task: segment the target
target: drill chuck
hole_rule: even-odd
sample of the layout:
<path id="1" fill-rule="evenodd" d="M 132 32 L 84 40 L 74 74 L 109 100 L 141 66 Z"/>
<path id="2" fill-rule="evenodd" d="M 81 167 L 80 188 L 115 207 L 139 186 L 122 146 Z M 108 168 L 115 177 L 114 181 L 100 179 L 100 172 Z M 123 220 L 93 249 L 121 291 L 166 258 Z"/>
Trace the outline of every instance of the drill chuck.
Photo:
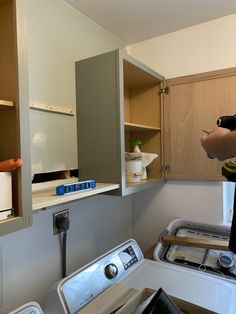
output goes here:
<path id="1" fill-rule="evenodd" d="M 232 131 L 235 130 L 236 130 L 236 115 L 230 116 L 221 116 L 221 117 L 217 119 L 217 126 L 219 127 L 226 128 Z"/>

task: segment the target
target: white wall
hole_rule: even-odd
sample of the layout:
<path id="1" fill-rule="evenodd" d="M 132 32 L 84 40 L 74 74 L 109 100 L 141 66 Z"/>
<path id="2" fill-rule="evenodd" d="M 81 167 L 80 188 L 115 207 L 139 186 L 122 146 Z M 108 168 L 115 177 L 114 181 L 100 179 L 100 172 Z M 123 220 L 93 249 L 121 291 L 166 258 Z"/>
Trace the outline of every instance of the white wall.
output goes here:
<path id="1" fill-rule="evenodd" d="M 132 198 L 132 208 L 133 230 L 134 238 L 137 240 L 144 252 L 155 243 L 156 243 L 161 232 L 165 230 L 165 229 L 172 220 L 179 218 L 201 222 L 220 223 L 222 222 L 222 204 L 223 204 L 221 183 L 200 182 L 186 181 L 171 181 L 160 183 L 158 189 L 154 189 L 135 194 Z"/>
<path id="2" fill-rule="evenodd" d="M 60 265 L 60 254 L 58 237 L 53 235 L 52 222 L 52 213 L 69 207 L 71 223 L 67 241 L 68 273 L 70 273 L 91 260 L 132 236 L 131 202 L 130 197 L 122 198 L 107 196 L 98 196 L 78 201 L 69 205 L 51 209 L 34 214 L 32 227 L 7 235 L 0 237 L 0 313 L 4 314 L 28 301 L 34 300 L 42 303 L 45 295 L 52 284 L 59 280 L 61 274 Z M 122 42 L 98 26 L 65 2 L 61 0 L 28 0 L 29 75 L 30 79 L 30 100 L 61 105 L 75 105 L 75 90 L 74 61 L 124 46 Z M 61 116 L 54 117 L 53 114 L 45 114 L 34 111 L 31 115 L 31 128 L 36 122 L 42 129 L 46 119 L 56 128 L 56 132 L 62 131 Z M 71 135 L 67 140 L 70 146 L 76 146 L 76 133 L 75 124 L 70 122 L 73 126 Z M 53 139 L 58 147 L 62 146 L 60 136 Z M 49 158 L 53 159 L 49 149 L 44 151 L 49 154 Z"/>
<path id="3" fill-rule="evenodd" d="M 129 46 L 127 51 L 133 56 L 149 66 L 167 78 L 176 77 L 236 66 L 236 43 L 233 39 L 235 35 L 236 23 L 236 15 L 229 16 L 171 33 Z M 217 183 L 209 182 L 168 181 L 162 188 L 157 191 L 150 191 L 137 194 L 133 198 L 133 230 L 136 240 L 142 244 L 143 251 L 156 241 L 157 237 L 170 221 L 176 218 L 182 218 L 195 220 L 212 223 L 221 223 L 223 220 L 223 214 L 222 185 Z"/>
<path id="4" fill-rule="evenodd" d="M 28 38 L 29 60 L 29 94 L 31 102 L 41 103 L 51 105 L 55 105 L 70 108 L 75 110 L 76 104 L 75 81 L 75 62 L 88 57 L 106 52 L 120 47 L 124 47 L 124 43 L 100 27 L 63 0 L 27 0 L 28 6 Z M 76 116 L 68 116 L 32 110 L 31 109 L 30 114 L 31 130 L 30 134 L 31 140 L 31 149 L 32 171 L 34 173 L 50 172 L 77 168 L 77 147 Z"/>
<path id="5" fill-rule="evenodd" d="M 129 46 L 128 50 L 130 54 L 155 70 L 167 78 L 169 78 L 198 73 L 219 69 L 227 68 L 236 66 L 235 51 L 236 53 L 236 43 L 234 39 L 234 35 L 236 27 L 236 14 L 228 16 L 181 30 L 164 35 Z"/>
<path id="6" fill-rule="evenodd" d="M 28 32 L 30 95 L 30 100 L 75 106 L 76 101 L 75 86 L 75 63 L 76 61 L 109 51 L 126 45 L 113 35 L 96 24 L 69 4 L 63 0 L 27 0 L 28 6 Z"/>

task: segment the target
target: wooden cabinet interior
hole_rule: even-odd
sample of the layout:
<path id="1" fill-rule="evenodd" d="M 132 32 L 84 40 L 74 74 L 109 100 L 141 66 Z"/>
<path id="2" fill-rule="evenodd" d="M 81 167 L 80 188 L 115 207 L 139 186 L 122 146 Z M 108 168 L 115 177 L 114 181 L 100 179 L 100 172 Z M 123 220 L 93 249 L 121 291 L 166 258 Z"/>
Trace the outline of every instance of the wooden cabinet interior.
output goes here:
<path id="1" fill-rule="evenodd" d="M 27 56 L 25 42 L 25 0 L 0 1 L 0 66 L 1 70 L 0 81 L 0 153 L 0 161 L 15 158 L 22 158 L 23 162 L 23 167 L 12 171 L 12 178 L 13 184 L 12 189 L 13 193 L 12 197 L 14 212 L 14 218 L 1 221 L 0 235 L 22 228 L 30 224 L 31 220 L 31 206 L 30 173 L 29 140 L 28 91 L 27 62 Z"/>
<path id="2" fill-rule="evenodd" d="M 135 124 L 142 125 L 152 128 L 160 128 L 160 92 L 159 94 L 160 86 L 160 82 L 157 78 L 153 77 L 149 74 L 124 60 L 123 72 L 124 74 L 124 108 L 125 115 L 124 119 L 125 123 L 131 123 Z"/>
<path id="3" fill-rule="evenodd" d="M 1 55 L 0 58 L 0 63 L 1 73 L 5 74 L 0 76 L 0 99 L 4 100 L 1 102 L 0 123 L 1 141 L 0 160 L 4 160 L 14 158 L 18 155 L 17 148 L 17 130 L 18 126 L 17 119 L 17 112 L 15 107 L 6 106 L 6 101 L 10 101 L 15 104 L 17 89 L 16 79 L 17 65 L 15 56 L 16 54 L 16 46 L 13 14 L 14 10 L 12 1 L 1 1 L 0 6 L 0 39 L 1 37 L 0 46 Z M 13 207 L 17 209 L 17 202 L 18 196 L 14 192 L 13 203 Z M 17 179 L 14 172 L 13 181 L 13 190 L 16 190 Z"/>
<path id="4" fill-rule="evenodd" d="M 160 80 L 142 69 L 125 60 L 123 62 L 124 84 L 124 115 L 125 137 L 125 151 L 132 152 L 132 147 L 130 147 L 129 140 L 133 138 L 137 138 L 141 140 L 141 151 L 148 153 L 154 153 L 158 154 L 158 158 L 153 161 L 147 168 L 147 175 L 148 179 L 139 183 L 143 184 L 149 180 L 162 178 L 161 167 L 162 160 L 161 157 L 162 154 L 161 149 L 161 111 Z M 133 186 L 129 182 L 128 187 Z"/>
<path id="5" fill-rule="evenodd" d="M 148 179 L 144 181 L 143 179 L 140 183 L 141 184 L 145 183 L 150 179 L 158 179 L 162 178 L 161 167 L 161 135 L 160 131 L 126 131 L 125 133 L 126 145 L 125 150 L 128 152 L 132 152 L 132 148 L 131 148 L 129 143 L 129 139 L 133 138 L 137 138 L 141 140 L 142 144 L 141 146 L 141 150 L 146 153 L 151 153 L 158 154 L 158 158 L 155 159 L 147 168 L 147 175 Z M 131 183 L 129 183 L 129 186 L 131 186 Z M 137 186 L 137 183 L 133 184 Z"/>
<path id="6" fill-rule="evenodd" d="M 0 66 L 2 75 L 0 77 L 0 99 L 3 100 L 14 101 L 17 87 L 17 67 L 16 56 L 16 40 L 14 12 L 14 1 L 0 1 L 0 39 L 1 37 L 0 46 L 1 55 L 0 60 Z"/>

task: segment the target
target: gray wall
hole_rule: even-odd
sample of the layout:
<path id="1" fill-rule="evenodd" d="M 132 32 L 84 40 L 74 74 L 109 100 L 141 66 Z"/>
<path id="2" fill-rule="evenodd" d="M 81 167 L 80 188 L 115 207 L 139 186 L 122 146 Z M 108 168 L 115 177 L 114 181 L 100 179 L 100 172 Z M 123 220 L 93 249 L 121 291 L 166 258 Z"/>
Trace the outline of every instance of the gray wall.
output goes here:
<path id="1" fill-rule="evenodd" d="M 152 245 L 157 242 L 159 234 L 163 231 L 172 220 L 180 218 L 195 221 L 209 223 L 222 223 L 223 219 L 223 212 L 222 208 L 223 204 L 223 196 L 222 183 L 206 182 L 180 181 L 169 180 L 169 181 L 159 185 L 158 189 L 153 189 L 135 194 L 132 198 L 132 208 L 133 230 L 134 238 L 137 240 L 143 251 L 146 251 Z"/>
<path id="2" fill-rule="evenodd" d="M 62 0 L 27 0 L 28 8 L 27 16 L 28 28 L 29 72 L 29 85 L 30 101 L 34 103 L 41 103 L 49 105 L 55 105 L 68 108 L 75 110 L 76 104 L 75 81 L 75 62 L 85 58 L 113 50 L 117 48 L 124 47 L 124 43 L 86 17 L 66 2 Z M 30 114 L 31 130 L 30 134 L 31 140 L 31 149 L 32 173 L 38 173 L 56 171 L 67 169 L 73 169 L 77 168 L 77 149 L 76 126 L 76 115 L 72 117 L 54 113 L 39 111 L 31 109 Z"/>
<path id="3" fill-rule="evenodd" d="M 0 307 L 0 313 L 4 314 L 25 303 L 34 300 L 43 305 L 43 300 L 47 291 L 51 285 L 61 278 L 59 236 L 53 235 L 52 220 L 52 213 L 69 208 L 70 222 L 70 227 L 67 238 L 67 272 L 68 274 L 122 242 L 132 237 L 131 200 L 129 197 L 123 198 L 108 196 L 95 196 L 72 203 L 70 206 L 62 206 L 35 213 L 33 217 L 33 226 L 29 228 L 4 236 L 0 237 L 0 253 L 2 250 L 3 265 L 1 265 L 1 255 L 0 258 L 0 275 L 3 273 L 1 280 L 2 288 L 1 285 L 0 297 L 3 301 L 2 307 Z"/>

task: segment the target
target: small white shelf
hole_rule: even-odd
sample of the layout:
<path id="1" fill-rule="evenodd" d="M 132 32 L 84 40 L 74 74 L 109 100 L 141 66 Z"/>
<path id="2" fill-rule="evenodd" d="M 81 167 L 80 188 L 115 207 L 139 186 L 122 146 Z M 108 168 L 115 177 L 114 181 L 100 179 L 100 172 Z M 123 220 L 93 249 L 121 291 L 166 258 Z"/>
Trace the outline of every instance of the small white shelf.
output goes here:
<path id="1" fill-rule="evenodd" d="M 55 194 L 55 187 L 60 184 L 70 183 L 73 182 L 77 182 L 76 178 L 72 178 L 74 179 L 56 180 L 51 182 L 45 183 L 33 184 L 32 189 L 32 199 L 33 211 L 35 211 L 49 207 L 58 205 L 60 204 L 78 200 L 84 198 L 114 190 L 119 188 L 119 184 L 105 183 L 96 183 L 96 189 L 87 190 L 76 192 L 71 193 L 60 196 Z"/>
<path id="2" fill-rule="evenodd" d="M 155 127 L 144 125 L 131 123 L 125 122 L 125 129 L 131 131 L 135 131 L 139 130 L 146 131 L 160 131 L 161 129 L 157 127 Z"/>
<path id="3" fill-rule="evenodd" d="M 67 107 L 60 106 L 53 104 L 46 104 L 42 103 L 30 102 L 30 108 L 32 109 L 45 111 L 54 113 L 58 113 L 66 115 L 73 116 L 75 115 L 75 111 L 71 108 L 67 108 Z"/>

